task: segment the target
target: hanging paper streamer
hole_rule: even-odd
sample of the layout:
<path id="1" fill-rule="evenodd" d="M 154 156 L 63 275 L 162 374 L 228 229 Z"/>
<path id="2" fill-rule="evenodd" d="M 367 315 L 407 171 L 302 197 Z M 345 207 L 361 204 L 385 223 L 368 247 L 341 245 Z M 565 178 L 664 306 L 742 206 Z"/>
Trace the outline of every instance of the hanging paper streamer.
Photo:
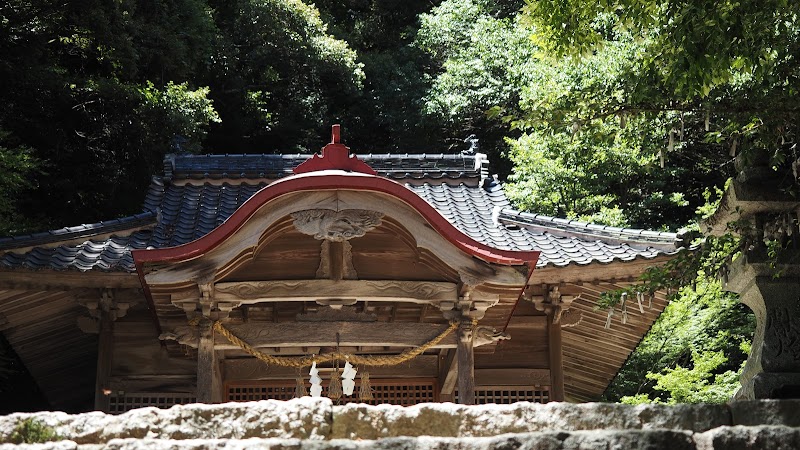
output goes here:
<path id="1" fill-rule="evenodd" d="M 339 377 L 339 372 L 337 367 L 333 373 L 331 377 L 330 383 L 328 387 L 328 397 L 333 400 L 337 400 L 341 398 L 342 394 L 342 385 L 341 381 Z"/>
<path id="2" fill-rule="evenodd" d="M 638 306 L 641 314 L 644 314 L 643 302 L 644 298 L 644 293 L 642 292 L 636 292 Z"/>
<path id="3" fill-rule="evenodd" d="M 322 380 L 319 376 L 319 372 L 316 366 L 316 362 L 313 362 L 312 366 L 310 370 L 310 377 L 311 387 L 310 392 L 312 397 L 320 397 L 322 393 Z"/>
<path id="4" fill-rule="evenodd" d="M 343 394 L 350 397 L 353 393 L 355 385 L 354 379 L 356 375 L 357 371 L 353 367 L 348 360 L 345 364 L 342 374 L 342 386 Z"/>
<path id="5" fill-rule="evenodd" d="M 622 319 L 622 324 L 626 324 L 627 322 L 627 318 L 628 318 L 626 301 L 627 297 L 627 293 L 623 292 L 621 295 L 621 299 Z"/>
<path id="6" fill-rule="evenodd" d="M 612 318 L 614 313 L 614 309 L 612 308 L 611 307 L 608 311 L 608 314 L 604 329 L 609 329 L 611 325 Z"/>
<path id="7" fill-rule="evenodd" d="M 362 372 L 360 377 L 361 379 L 360 390 L 359 395 L 359 399 L 363 401 L 368 401 L 373 399 L 372 388 L 371 388 L 369 372 Z"/>
<path id="8" fill-rule="evenodd" d="M 648 308 L 651 309 L 652 309 L 652 305 L 654 294 L 655 293 L 651 292 L 649 294 Z"/>

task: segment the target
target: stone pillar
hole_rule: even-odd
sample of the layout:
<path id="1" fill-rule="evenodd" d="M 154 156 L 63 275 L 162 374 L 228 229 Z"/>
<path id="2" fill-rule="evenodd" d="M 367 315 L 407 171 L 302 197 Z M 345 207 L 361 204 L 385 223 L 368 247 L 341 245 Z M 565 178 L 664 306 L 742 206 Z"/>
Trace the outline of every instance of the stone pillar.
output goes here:
<path id="1" fill-rule="evenodd" d="M 741 387 L 734 396 L 735 400 L 774 398 L 800 398 L 800 265 L 779 265 L 775 268 L 766 262 L 754 262 L 752 257 L 743 256 L 731 265 L 726 290 L 738 293 L 741 301 L 752 309 L 756 318 L 756 329 L 752 345 L 752 349 L 741 376 Z"/>

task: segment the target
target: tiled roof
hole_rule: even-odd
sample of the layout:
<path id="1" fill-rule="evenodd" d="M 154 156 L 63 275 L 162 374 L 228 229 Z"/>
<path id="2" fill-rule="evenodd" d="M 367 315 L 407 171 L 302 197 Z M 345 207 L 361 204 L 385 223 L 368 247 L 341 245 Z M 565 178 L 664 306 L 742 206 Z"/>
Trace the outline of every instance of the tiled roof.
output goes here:
<path id="1" fill-rule="evenodd" d="M 143 227 L 154 224 L 156 220 L 156 214 L 150 211 L 145 212 L 132 216 L 119 219 L 110 220 L 92 224 L 85 224 L 77 226 L 64 228 L 28 235 L 5 238 L 0 239 L 0 251 L 19 248 L 41 246 L 46 244 L 93 237 L 94 236 L 128 230 L 139 227 Z"/>
<path id="2" fill-rule="evenodd" d="M 244 154 L 240 155 L 169 155 L 164 162 L 165 179 L 180 180 L 226 179 L 235 180 L 251 180 L 276 179 L 291 175 L 294 168 L 311 157 L 311 154 L 291 154 L 287 155 L 265 154 Z M 372 167 L 380 176 L 397 180 L 473 180 L 478 181 L 488 178 L 488 161 L 483 154 L 461 154 L 361 154 L 357 157 Z"/>
<path id="3" fill-rule="evenodd" d="M 303 155 L 215 155 L 211 156 L 173 156 L 165 161 L 166 178 L 154 178 L 145 200 L 145 213 L 130 218 L 22 237 L 0 240 L 0 252 L 23 247 L 26 251 L 0 253 L 0 268 L 24 268 L 29 269 L 135 271 L 130 249 L 171 247 L 196 240 L 220 225 L 244 202 L 274 179 L 288 174 L 287 168 L 305 160 Z M 382 175 L 406 179 L 406 187 L 427 201 L 459 229 L 476 240 L 499 249 L 514 250 L 541 250 L 538 267 L 650 258 L 675 251 L 676 234 L 623 229 L 587 224 L 514 211 L 498 183 L 486 183 L 484 188 L 475 183 L 475 178 L 485 178 L 485 167 L 482 156 L 460 155 L 366 155 L 361 157 Z M 148 230 L 140 229 L 145 224 L 153 224 Z M 433 178 L 421 178 L 426 172 Z M 101 235 L 109 238 L 91 239 Z M 258 165 L 270 160 L 272 164 Z"/>

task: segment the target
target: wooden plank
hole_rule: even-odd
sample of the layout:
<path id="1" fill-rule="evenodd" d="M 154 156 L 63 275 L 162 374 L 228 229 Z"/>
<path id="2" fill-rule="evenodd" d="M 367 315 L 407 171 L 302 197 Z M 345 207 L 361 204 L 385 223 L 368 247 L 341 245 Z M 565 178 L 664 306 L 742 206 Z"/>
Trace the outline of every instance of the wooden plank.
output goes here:
<path id="1" fill-rule="evenodd" d="M 425 281 L 367 280 L 340 280 L 315 279 L 311 280 L 284 280 L 252 282 L 216 283 L 216 301 L 249 304 L 265 302 L 273 302 L 331 300 L 341 300 L 387 302 L 436 303 L 443 301 L 456 301 L 458 296 L 456 283 Z"/>
<path id="2" fill-rule="evenodd" d="M 141 284 L 136 273 L 114 272 L 86 272 L 60 271 L 44 269 L 36 271 L 22 270 L 0 270 L 0 287 L 7 288 L 38 289 L 49 290 L 47 289 L 85 287 L 94 288 L 98 286 L 103 286 L 109 288 L 140 288 Z"/>
<path id="3" fill-rule="evenodd" d="M 551 374 L 549 369 L 475 369 L 475 383 L 477 387 L 486 386 L 535 386 L 550 385 L 551 381 Z"/>

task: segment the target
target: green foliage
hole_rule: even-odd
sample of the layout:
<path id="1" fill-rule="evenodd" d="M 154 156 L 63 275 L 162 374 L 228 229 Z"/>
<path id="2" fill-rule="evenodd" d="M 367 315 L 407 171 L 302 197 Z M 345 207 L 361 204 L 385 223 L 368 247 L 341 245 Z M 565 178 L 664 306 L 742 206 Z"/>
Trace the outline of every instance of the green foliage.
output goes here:
<path id="1" fill-rule="evenodd" d="M 209 66 L 199 77 L 210 89 L 210 96 L 222 120 L 221 124 L 212 128 L 209 144 L 226 152 L 279 150 L 286 152 L 317 146 L 334 120 L 349 102 L 349 98 L 361 90 L 364 76 L 361 64 L 357 62 L 357 54 L 346 43 L 331 36 L 316 7 L 297 0 L 286 1 L 274 0 L 262 1 L 250 0 L 220 1 L 210 0 L 217 31 Z"/>
<path id="2" fill-rule="evenodd" d="M 354 51 L 344 42 L 329 35 L 317 9 L 299 0 L 218 2 L 202 0 L 167 0 L 154 3 L 136 0 L 113 2 L 83 0 L 62 4 L 14 0 L 0 3 L 0 78 L 5 83 L 0 95 L 1 154 L 0 169 L 0 233 L 17 233 L 89 222 L 139 212 L 142 194 L 152 174 L 159 172 L 164 153 L 216 149 L 225 152 L 255 150 L 262 152 L 278 148 L 284 151 L 319 143 L 352 94 L 359 92 L 364 77 Z"/>
<path id="3" fill-rule="evenodd" d="M 36 169 L 39 163 L 32 157 L 30 149 L 15 142 L 11 134 L 0 129 L 0 235 L 7 233 L 12 233 L 20 229 L 24 229 L 24 219 L 20 217 L 16 210 L 16 199 L 19 192 L 29 185 L 29 177 Z"/>
<path id="4" fill-rule="evenodd" d="M 673 403 L 726 402 L 738 387 L 738 372 L 746 359 L 755 326 L 754 316 L 731 294 L 722 292 L 719 281 L 706 279 L 705 275 L 698 277 L 696 288 L 687 287 L 680 289 L 625 365 L 612 382 L 605 394 L 606 399 L 626 403 L 660 402 Z"/>
<path id="5" fill-rule="evenodd" d="M 431 7 L 431 3 L 424 0 L 324 0 L 315 2 L 335 37 L 347 42 L 350 47 L 358 53 L 358 61 L 362 64 L 365 77 L 363 89 L 343 100 L 343 109 L 339 112 L 347 143 L 351 148 L 374 152 L 441 152 L 443 141 L 434 121 L 428 120 L 423 113 L 423 98 L 430 86 L 429 72 L 433 70 L 429 57 L 420 49 L 412 45 L 417 35 L 418 15 Z"/>
<path id="6" fill-rule="evenodd" d="M 63 438 L 57 434 L 54 429 L 43 422 L 34 418 L 28 418 L 18 423 L 11 435 L 10 439 L 13 444 L 34 444 L 60 440 Z"/>

